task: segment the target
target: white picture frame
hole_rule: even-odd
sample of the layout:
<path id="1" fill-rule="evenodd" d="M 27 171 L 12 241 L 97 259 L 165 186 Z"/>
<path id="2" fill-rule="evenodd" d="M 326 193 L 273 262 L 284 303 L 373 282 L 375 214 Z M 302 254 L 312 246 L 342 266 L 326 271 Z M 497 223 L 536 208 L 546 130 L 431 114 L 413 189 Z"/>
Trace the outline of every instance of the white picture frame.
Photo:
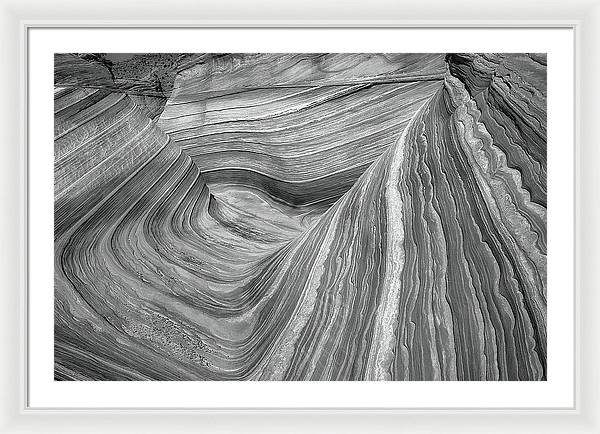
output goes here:
<path id="1" fill-rule="evenodd" d="M 2 42 L 6 59 L 1 71 L 6 94 L 2 109 L 2 167 L 4 204 L 0 242 L 3 247 L 2 272 L 5 287 L 2 292 L 2 332 L 5 336 L 2 363 L 2 432 L 297 432 L 504 432 L 585 433 L 600 432 L 599 402 L 600 378 L 595 368 L 600 360 L 596 344 L 600 327 L 595 310 L 600 306 L 594 288 L 599 276 L 596 268 L 598 232 L 594 225 L 599 210 L 593 195 L 598 182 L 595 166 L 599 159 L 594 132 L 600 89 L 592 76 L 598 65 L 600 6 L 591 1 L 576 0 L 565 6 L 550 6 L 531 1 L 511 1 L 500 3 L 480 4 L 462 0 L 450 3 L 436 0 L 423 4 L 393 4 L 379 0 L 360 5 L 344 5 L 333 2 L 304 1 L 278 5 L 245 4 L 240 0 L 226 4 L 178 0 L 142 6 L 133 1 L 79 2 L 60 0 L 47 4 L 40 0 L 20 2 L 2 1 L 0 8 L 3 33 Z M 393 27 L 458 28 L 530 27 L 571 28 L 575 33 L 575 223 L 576 269 L 575 406 L 567 409 L 543 408 L 532 410 L 470 408 L 460 409 L 294 409 L 157 409 L 140 407 L 112 409 L 38 409 L 30 407 L 27 400 L 27 330 L 25 313 L 27 309 L 27 248 L 32 248 L 27 236 L 27 112 L 27 33 L 37 27 L 337 27 Z"/>

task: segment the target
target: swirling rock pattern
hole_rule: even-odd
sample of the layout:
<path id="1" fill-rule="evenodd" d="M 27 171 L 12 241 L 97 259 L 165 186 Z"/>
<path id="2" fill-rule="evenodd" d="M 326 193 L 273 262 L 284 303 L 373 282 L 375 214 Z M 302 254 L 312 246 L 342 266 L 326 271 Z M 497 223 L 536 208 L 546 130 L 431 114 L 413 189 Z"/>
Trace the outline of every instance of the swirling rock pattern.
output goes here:
<path id="1" fill-rule="evenodd" d="M 174 86 L 163 109 L 149 110 L 112 77 L 110 68 L 86 56 L 62 55 L 56 57 L 55 90 L 55 380 L 546 380 L 546 62 L 543 54 L 207 54 L 186 56 L 174 71 Z"/>

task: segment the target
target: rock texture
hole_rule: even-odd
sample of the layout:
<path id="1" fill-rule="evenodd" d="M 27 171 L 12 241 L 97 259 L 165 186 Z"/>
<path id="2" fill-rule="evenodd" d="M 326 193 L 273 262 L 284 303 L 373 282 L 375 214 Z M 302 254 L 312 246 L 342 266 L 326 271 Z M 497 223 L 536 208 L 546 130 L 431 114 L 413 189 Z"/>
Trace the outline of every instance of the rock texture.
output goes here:
<path id="1" fill-rule="evenodd" d="M 541 54 L 207 54 L 186 56 L 174 69 L 174 84 L 164 107 L 153 115 L 105 65 L 88 56 L 58 55 L 55 61 L 55 379 L 70 380 L 546 380 L 546 61 Z"/>

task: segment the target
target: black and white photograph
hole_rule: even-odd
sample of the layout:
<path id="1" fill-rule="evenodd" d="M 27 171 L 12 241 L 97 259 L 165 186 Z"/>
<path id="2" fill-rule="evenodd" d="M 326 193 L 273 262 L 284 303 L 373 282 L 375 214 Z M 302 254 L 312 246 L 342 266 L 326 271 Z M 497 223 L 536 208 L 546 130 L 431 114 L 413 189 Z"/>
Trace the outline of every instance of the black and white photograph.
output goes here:
<path id="1" fill-rule="evenodd" d="M 189 381 L 547 381 L 547 57 L 546 53 L 55 53 L 54 62 L 54 381 Z"/>

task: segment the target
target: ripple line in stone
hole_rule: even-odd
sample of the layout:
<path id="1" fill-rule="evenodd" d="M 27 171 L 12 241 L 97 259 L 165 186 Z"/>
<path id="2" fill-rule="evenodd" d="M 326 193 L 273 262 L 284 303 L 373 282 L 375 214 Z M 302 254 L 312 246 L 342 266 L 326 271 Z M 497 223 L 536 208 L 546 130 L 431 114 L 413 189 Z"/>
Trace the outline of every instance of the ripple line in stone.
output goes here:
<path id="1" fill-rule="evenodd" d="M 100 380 L 442 381 L 547 380 L 547 179 L 546 55 L 538 53 L 307 53 L 185 54 L 67 53 L 55 55 L 54 140 L 54 378 L 61 381 Z"/>

